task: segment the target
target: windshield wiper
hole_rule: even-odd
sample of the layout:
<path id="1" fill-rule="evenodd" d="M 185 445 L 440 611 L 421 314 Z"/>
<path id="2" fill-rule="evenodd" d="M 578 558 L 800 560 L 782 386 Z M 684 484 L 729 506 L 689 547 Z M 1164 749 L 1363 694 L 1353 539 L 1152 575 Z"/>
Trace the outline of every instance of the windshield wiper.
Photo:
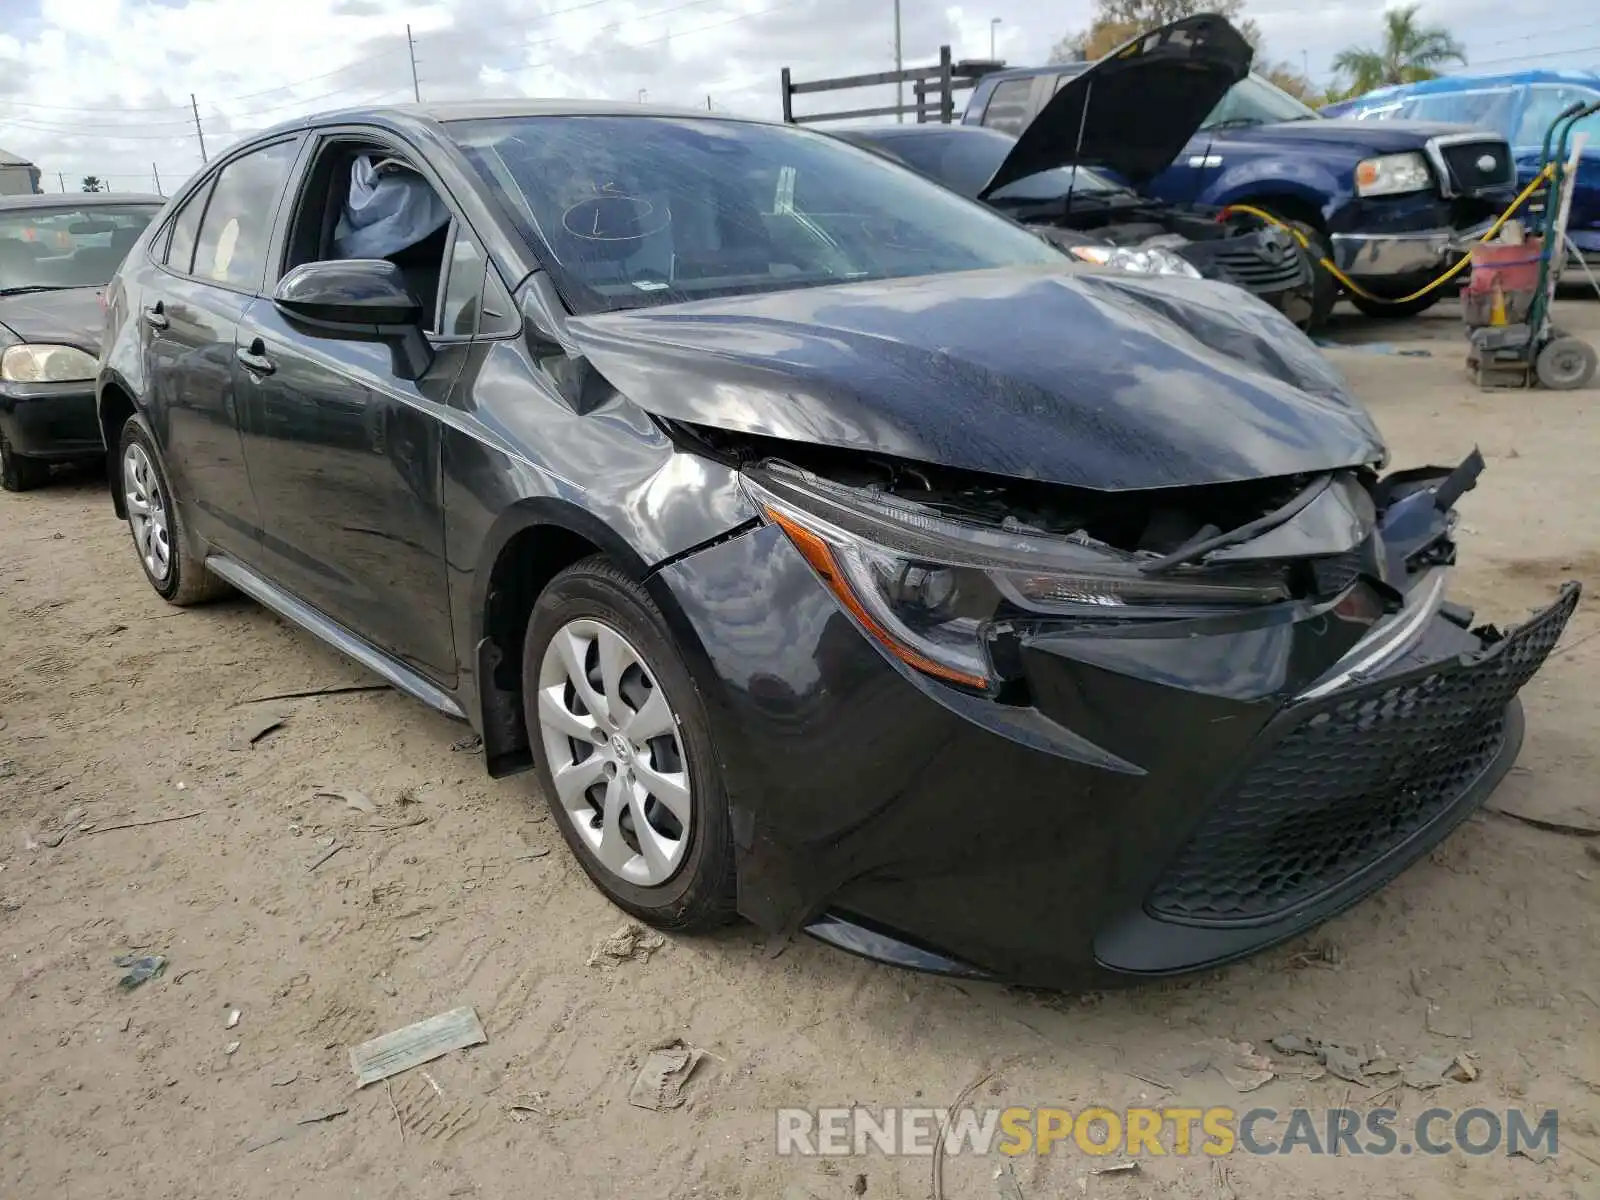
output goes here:
<path id="1" fill-rule="evenodd" d="M 61 290 L 67 290 L 60 285 L 20 285 L 0 288 L 0 296 L 14 295 Z"/>

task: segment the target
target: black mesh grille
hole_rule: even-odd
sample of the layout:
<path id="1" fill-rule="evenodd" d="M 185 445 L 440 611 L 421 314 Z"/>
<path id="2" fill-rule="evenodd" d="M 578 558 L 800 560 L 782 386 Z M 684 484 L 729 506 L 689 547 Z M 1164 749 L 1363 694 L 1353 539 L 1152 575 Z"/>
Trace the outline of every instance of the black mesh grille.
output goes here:
<path id="1" fill-rule="evenodd" d="M 1549 655 L 1577 604 L 1575 586 L 1550 608 L 1477 657 L 1453 660 L 1337 693 L 1290 709 L 1263 738 L 1264 748 L 1204 820 L 1156 885 L 1147 903 L 1154 914 L 1198 925 L 1265 919 L 1309 902 L 1397 848 L 1447 810 L 1493 760 L 1503 746 L 1506 706 Z"/>
<path id="2" fill-rule="evenodd" d="M 1505 186 L 1515 181 L 1515 167 L 1508 144 L 1500 139 L 1487 138 L 1440 146 L 1440 152 L 1451 174 L 1456 190 L 1464 195 L 1471 195 L 1485 188 Z"/>
<path id="3" fill-rule="evenodd" d="M 1217 251 L 1213 261 L 1223 266 L 1232 274 L 1240 285 L 1252 290 L 1278 290 L 1299 284 L 1307 275 L 1304 258 L 1296 248 L 1287 248 L 1281 251 L 1254 248 L 1246 249 L 1225 248 Z"/>

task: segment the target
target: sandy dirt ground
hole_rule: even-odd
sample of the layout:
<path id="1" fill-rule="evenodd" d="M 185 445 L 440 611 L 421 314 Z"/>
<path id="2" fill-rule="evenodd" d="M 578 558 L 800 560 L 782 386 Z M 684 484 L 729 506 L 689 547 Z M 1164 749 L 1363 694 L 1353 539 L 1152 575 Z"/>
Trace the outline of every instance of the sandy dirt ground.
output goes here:
<path id="1" fill-rule="evenodd" d="M 457 727 L 394 692 L 244 599 L 186 612 L 167 608 L 146 585 L 99 480 L 65 479 L 38 494 L 0 497 L 0 1196 L 9 1198 L 542 1197 L 961 1198 L 1467 1198 L 1600 1196 L 1600 843 L 1484 812 L 1385 890 L 1307 939 L 1222 972 L 1156 988 L 1082 997 L 1027 993 L 902 974 L 802 940 L 777 953 L 744 926 L 607 967 L 588 959 L 622 919 L 589 885 L 546 820 L 531 776 L 491 783 Z M 1330 352 L 1374 410 L 1401 464 L 1455 461 L 1479 444 L 1490 468 L 1464 504 L 1458 595 L 1487 619 L 1513 623 L 1570 577 L 1600 583 L 1600 392 L 1480 394 L 1464 377 L 1458 319 L 1451 307 L 1390 327 L 1343 315 L 1331 336 L 1367 347 Z M 1090 1174 L 1105 1162 L 1067 1148 L 1017 1159 L 997 1181 L 998 1157 L 948 1157 L 937 1185 L 929 1157 L 778 1158 L 773 1110 L 787 1105 L 950 1105 L 975 1081 L 974 1104 L 1120 1107 L 1153 1103 L 1258 1107 L 1396 1105 L 1400 1131 L 1426 1107 L 1560 1109 L 1560 1153 L 1541 1161 L 1506 1154 L 1144 1157 L 1137 1172 Z M 1600 606 L 1591 597 L 1525 698 L 1530 731 L 1519 765 L 1490 803 L 1577 825 L 1596 823 Z M 480 1015 L 488 1042 L 358 1091 L 347 1054 L 354 1043 L 468 1004 Z M 1395 1059 L 1466 1054 L 1477 1078 L 1420 1093 L 1379 1075 L 1367 1086 L 1320 1074 L 1314 1059 L 1269 1048 L 1287 1030 Z M 651 1112 L 627 1100 L 641 1057 L 671 1037 L 708 1051 L 680 1109 Z M 1220 1037 L 1253 1044 L 1276 1077 L 1242 1095 L 1198 1044 Z M 163 976 L 122 991 L 114 957 L 165 955 Z M 1600 305 L 1568 303 L 1565 323 L 1600 340 Z M 231 746 L 265 710 L 285 721 L 254 745 Z M 364 685 L 369 689 L 259 703 L 257 697 Z M 371 813 L 317 791 L 363 792 Z"/>

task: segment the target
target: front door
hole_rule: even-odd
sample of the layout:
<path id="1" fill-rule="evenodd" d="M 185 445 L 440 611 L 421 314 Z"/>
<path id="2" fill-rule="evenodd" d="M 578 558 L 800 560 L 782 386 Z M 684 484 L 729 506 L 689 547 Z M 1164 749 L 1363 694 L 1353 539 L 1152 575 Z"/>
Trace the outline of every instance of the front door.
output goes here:
<path id="1" fill-rule="evenodd" d="M 239 327 L 235 368 L 247 462 L 263 515 L 262 551 L 267 573 L 275 581 L 379 649 L 444 686 L 453 684 L 456 668 L 449 613 L 440 486 L 442 411 L 465 358 L 465 343 L 441 345 L 428 372 L 415 383 L 397 378 L 387 345 L 313 335 L 289 323 L 268 298 L 252 304 Z"/>

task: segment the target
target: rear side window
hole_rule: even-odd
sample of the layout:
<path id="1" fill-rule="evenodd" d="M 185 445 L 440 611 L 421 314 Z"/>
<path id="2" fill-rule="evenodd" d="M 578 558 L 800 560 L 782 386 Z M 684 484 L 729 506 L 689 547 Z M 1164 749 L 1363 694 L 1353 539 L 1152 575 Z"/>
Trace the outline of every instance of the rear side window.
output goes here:
<path id="1" fill-rule="evenodd" d="M 273 220 L 296 157 L 298 142 L 291 139 L 254 151 L 230 162 L 218 175 L 197 239 L 192 270 L 197 277 L 245 291 L 255 291 L 261 283 Z"/>
<path id="2" fill-rule="evenodd" d="M 207 199 L 211 189 L 209 182 L 200 187 L 179 211 L 174 220 L 165 263 L 174 270 L 187 275 L 191 271 L 197 236 Z"/>
<path id="3" fill-rule="evenodd" d="M 1030 100 L 1033 82 L 1030 78 L 1003 81 L 996 86 L 983 117 L 983 125 L 1019 136 L 1031 119 Z"/>

